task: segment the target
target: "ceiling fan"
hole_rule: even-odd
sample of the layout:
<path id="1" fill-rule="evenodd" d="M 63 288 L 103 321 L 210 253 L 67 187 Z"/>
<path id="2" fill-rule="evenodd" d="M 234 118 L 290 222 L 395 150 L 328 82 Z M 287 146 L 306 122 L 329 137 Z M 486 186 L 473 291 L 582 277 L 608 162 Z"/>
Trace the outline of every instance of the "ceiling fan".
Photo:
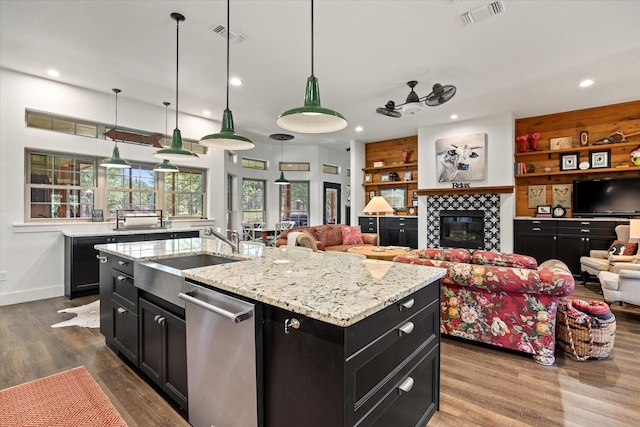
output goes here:
<path id="1" fill-rule="evenodd" d="M 422 102 L 429 106 L 439 106 L 450 100 L 456 94 L 456 87 L 452 85 L 442 85 L 438 83 L 433 85 L 433 91 L 424 97 L 419 97 L 414 89 L 418 82 L 413 80 L 406 83 L 410 87 L 410 91 L 404 103 L 396 105 L 394 101 L 388 101 L 384 107 L 378 107 L 375 111 L 379 114 L 397 118 L 401 117 L 401 112 L 407 114 L 413 114 L 422 110 L 423 106 Z"/>

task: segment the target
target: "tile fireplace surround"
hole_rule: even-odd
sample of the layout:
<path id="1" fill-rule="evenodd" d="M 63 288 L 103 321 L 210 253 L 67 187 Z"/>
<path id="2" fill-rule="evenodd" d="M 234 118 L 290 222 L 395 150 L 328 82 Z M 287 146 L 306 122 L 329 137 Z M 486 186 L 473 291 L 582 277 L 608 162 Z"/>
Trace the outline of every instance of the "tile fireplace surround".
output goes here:
<path id="1" fill-rule="evenodd" d="M 500 250 L 500 194 L 458 194 L 456 195 L 445 195 L 427 196 L 426 200 L 427 210 L 427 247 L 440 247 L 440 211 L 449 210 L 472 210 L 484 211 L 484 250 Z"/>

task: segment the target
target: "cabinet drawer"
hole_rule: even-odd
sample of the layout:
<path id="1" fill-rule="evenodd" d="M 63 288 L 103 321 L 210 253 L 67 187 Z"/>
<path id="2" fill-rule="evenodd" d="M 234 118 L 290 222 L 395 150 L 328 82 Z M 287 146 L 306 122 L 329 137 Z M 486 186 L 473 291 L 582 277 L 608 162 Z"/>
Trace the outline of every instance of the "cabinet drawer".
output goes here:
<path id="1" fill-rule="evenodd" d="M 388 331 L 390 325 L 397 325 L 408 320 L 412 316 L 434 301 L 439 300 L 440 286 L 440 280 L 430 284 L 411 295 L 400 300 L 377 313 L 364 319 L 348 328 L 346 334 L 346 355 L 349 356 L 353 354 Z"/>
<path id="2" fill-rule="evenodd" d="M 134 285 L 134 281 L 132 277 L 114 269 L 112 269 L 112 298 L 117 300 L 123 306 L 134 313 L 138 314 L 138 290 Z"/>
<path id="3" fill-rule="evenodd" d="M 371 399 L 365 399 L 365 396 L 377 387 L 395 369 L 400 365 L 414 352 L 426 342 L 436 341 L 439 327 L 439 301 L 434 301 L 414 315 L 394 327 L 367 346 L 347 359 L 347 373 L 354 385 L 354 393 L 353 400 L 359 412 L 366 413 L 371 409 L 372 404 Z"/>
<path id="4" fill-rule="evenodd" d="M 426 425 L 427 421 L 438 408 L 439 404 L 438 392 L 439 388 L 439 344 L 424 346 L 421 351 L 398 371 L 386 384 L 374 393 L 371 397 L 376 403 L 370 411 L 364 412 L 361 407 L 356 410 L 355 423 L 358 427 L 419 426 Z"/>
<path id="5" fill-rule="evenodd" d="M 133 267 L 134 263 L 133 261 L 118 257 L 113 257 L 112 262 L 112 266 L 114 269 L 126 274 L 133 276 Z"/>
<path id="6" fill-rule="evenodd" d="M 558 235 L 584 236 L 587 237 L 591 236 L 606 237 L 616 237 L 615 232 L 613 228 L 603 228 L 586 226 L 580 227 L 566 227 L 561 224 L 558 228 Z"/>
<path id="7" fill-rule="evenodd" d="M 525 221 L 515 221 L 515 230 L 516 234 L 523 233 L 534 233 L 555 234 L 557 230 L 557 222 L 553 220 L 530 220 Z"/>

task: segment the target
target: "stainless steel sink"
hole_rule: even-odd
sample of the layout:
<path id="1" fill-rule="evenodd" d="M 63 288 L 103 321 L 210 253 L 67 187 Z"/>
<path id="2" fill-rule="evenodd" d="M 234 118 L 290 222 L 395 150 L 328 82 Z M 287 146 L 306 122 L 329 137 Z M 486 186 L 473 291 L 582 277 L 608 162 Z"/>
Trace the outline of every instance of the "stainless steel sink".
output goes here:
<path id="1" fill-rule="evenodd" d="M 179 293 L 184 292 L 184 279 L 181 275 L 182 270 L 190 269 L 200 267 L 216 265 L 239 261 L 235 259 L 206 254 L 198 254 L 143 262 L 136 262 L 134 265 L 134 285 L 138 288 L 165 300 L 180 307 L 185 307 L 185 302 L 177 296 Z"/>

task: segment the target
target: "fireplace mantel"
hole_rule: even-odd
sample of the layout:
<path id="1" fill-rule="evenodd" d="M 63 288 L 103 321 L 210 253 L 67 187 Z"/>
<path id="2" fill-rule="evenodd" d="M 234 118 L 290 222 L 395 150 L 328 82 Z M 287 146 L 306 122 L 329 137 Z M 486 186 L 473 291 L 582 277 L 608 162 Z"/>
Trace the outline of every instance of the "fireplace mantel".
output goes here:
<path id="1" fill-rule="evenodd" d="M 447 188 L 421 189 L 416 190 L 415 193 L 419 196 L 453 195 L 485 194 L 500 194 L 513 193 L 514 186 L 487 186 L 483 187 L 473 187 L 453 188 L 447 187 Z"/>

